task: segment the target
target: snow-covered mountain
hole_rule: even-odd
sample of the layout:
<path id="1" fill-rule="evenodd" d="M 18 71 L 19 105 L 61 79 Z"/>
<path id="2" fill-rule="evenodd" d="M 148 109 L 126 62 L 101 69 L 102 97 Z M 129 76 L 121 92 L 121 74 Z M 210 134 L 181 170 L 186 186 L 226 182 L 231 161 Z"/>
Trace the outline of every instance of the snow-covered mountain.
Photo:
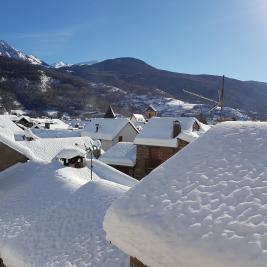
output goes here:
<path id="1" fill-rule="evenodd" d="M 91 60 L 89 61 L 81 62 L 73 64 L 69 64 L 64 62 L 65 61 L 59 61 L 55 63 L 51 64 L 52 67 L 57 68 L 65 67 L 69 67 L 74 65 L 75 66 L 91 65 L 98 63 L 98 61 L 96 60 Z"/>
<path id="2" fill-rule="evenodd" d="M 91 61 L 80 62 L 73 65 L 80 65 L 78 66 L 87 65 L 92 65 L 98 63 L 98 60 L 89 60 Z"/>
<path id="3" fill-rule="evenodd" d="M 62 61 L 58 61 L 58 62 L 53 63 L 51 66 L 55 68 L 67 67 L 72 65 L 73 64 L 69 64 Z"/>
<path id="4" fill-rule="evenodd" d="M 0 56 L 2 56 L 15 59 L 18 60 L 26 61 L 27 62 L 36 65 L 47 65 L 46 63 L 32 55 L 28 55 L 23 52 L 18 50 L 15 48 L 11 46 L 6 42 L 2 40 L 0 40 Z"/>

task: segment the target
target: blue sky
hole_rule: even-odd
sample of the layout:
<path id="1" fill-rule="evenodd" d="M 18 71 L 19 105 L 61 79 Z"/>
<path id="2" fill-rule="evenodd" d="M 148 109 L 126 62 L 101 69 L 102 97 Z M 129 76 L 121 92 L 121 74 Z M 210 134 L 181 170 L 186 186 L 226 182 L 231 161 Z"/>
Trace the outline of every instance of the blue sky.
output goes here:
<path id="1" fill-rule="evenodd" d="M 10 0 L 6 1 L 1 0 L 0 39 L 5 40 L 17 48 L 33 54 L 49 63 L 62 60 L 68 63 L 72 63 L 96 59 L 101 60 L 111 58 L 128 56 L 139 58 L 156 67 L 178 72 L 200 74 L 224 74 L 228 76 L 245 80 L 254 80 L 267 81 L 266 71 L 267 67 L 267 0 L 261 0 L 101 0 Z"/>

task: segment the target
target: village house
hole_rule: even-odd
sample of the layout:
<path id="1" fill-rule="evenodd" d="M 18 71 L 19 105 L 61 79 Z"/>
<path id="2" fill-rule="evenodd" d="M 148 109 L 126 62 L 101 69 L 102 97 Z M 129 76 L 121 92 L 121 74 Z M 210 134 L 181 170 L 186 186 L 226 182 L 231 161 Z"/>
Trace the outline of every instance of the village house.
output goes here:
<path id="1" fill-rule="evenodd" d="M 134 143 L 130 142 L 119 142 L 106 151 L 103 155 L 100 156 L 99 160 L 111 166 L 124 173 L 133 177 L 134 177 L 134 172 L 136 161 L 136 146 Z"/>
<path id="2" fill-rule="evenodd" d="M 138 134 L 139 132 L 132 122 L 126 118 L 93 118 L 85 122 L 85 126 L 81 133 L 81 136 L 88 136 L 95 140 L 100 140 L 102 145 L 102 149 L 106 151 L 107 150 L 114 145 L 119 142 L 132 142 Z"/>
<path id="3" fill-rule="evenodd" d="M 190 267 L 202 266 L 217 267 L 227 266 L 232 267 L 266 267 L 266 235 L 267 231 L 266 216 L 266 197 L 267 187 L 266 180 L 267 122 L 223 122 L 213 127 L 207 133 L 175 155 L 151 173 L 136 186 L 131 189 L 119 200 L 113 203 L 107 212 L 103 223 L 107 239 L 109 241 L 131 257 L 130 267 L 158 266 L 171 267 L 183 266 Z"/>
<path id="4" fill-rule="evenodd" d="M 113 119 L 117 117 L 117 116 L 114 111 L 111 105 L 110 105 L 106 112 L 104 116 L 104 118 L 113 118 Z"/>
<path id="5" fill-rule="evenodd" d="M 15 164 L 20 162 L 22 163 L 27 162 L 28 158 L 24 155 L 23 148 L 22 150 L 13 143 L 9 141 L 5 138 L 2 137 L 4 136 L 0 136 L 0 153 L 1 157 L 0 164 L 0 171 L 2 171 Z"/>
<path id="6" fill-rule="evenodd" d="M 151 171 L 164 162 L 188 144 L 195 140 L 209 129 L 209 126 L 200 123 L 196 118 L 190 117 L 154 117 L 149 120 L 140 133 L 135 139 L 134 142 L 137 146 L 135 176 L 137 179 L 141 179 Z"/>
<path id="7" fill-rule="evenodd" d="M 146 121 L 145 117 L 141 114 L 132 114 L 132 117 L 131 115 L 130 119 L 132 122 L 136 127 L 139 131 L 142 130 L 143 127 L 146 122 Z"/>
<path id="8" fill-rule="evenodd" d="M 21 118 L 20 116 L 16 122 L 17 125 L 21 127 L 22 126 L 27 128 L 31 128 L 34 124 L 33 120 L 28 116 L 21 116 Z"/>
<path id="9" fill-rule="evenodd" d="M 151 119 L 153 117 L 157 116 L 157 112 L 156 108 L 152 105 L 149 105 L 145 112 L 145 118 L 147 119 Z"/>
<path id="10" fill-rule="evenodd" d="M 55 119 L 41 118 L 32 118 L 32 120 L 35 126 L 39 126 L 37 128 L 47 129 L 54 130 L 67 130 L 72 128 L 71 126 L 59 119 Z"/>
<path id="11" fill-rule="evenodd" d="M 24 135 L 24 131 L 19 127 L 11 120 L 13 116 L 7 115 L 0 115 L 0 153 L 1 157 L 0 164 L 0 171 L 1 171 L 19 162 L 26 162 L 32 156 L 29 150 L 28 150 L 22 146 L 16 143 L 15 139 L 16 135 L 20 135 L 22 136 Z"/>
<path id="12" fill-rule="evenodd" d="M 82 137 L 78 136 L 76 137 L 54 138 L 40 138 L 34 134 L 31 130 L 27 128 L 23 130 L 19 127 L 11 120 L 12 116 L 8 115 L 0 115 L 0 153 L 1 157 L 0 164 L 0 171 L 1 171 L 20 162 L 25 162 L 29 160 L 36 161 L 40 161 L 49 162 L 53 160 L 59 152 L 66 148 L 71 149 L 79 147 L 84 148 L 93 144 L 93 140 L 89 137 Z"/>

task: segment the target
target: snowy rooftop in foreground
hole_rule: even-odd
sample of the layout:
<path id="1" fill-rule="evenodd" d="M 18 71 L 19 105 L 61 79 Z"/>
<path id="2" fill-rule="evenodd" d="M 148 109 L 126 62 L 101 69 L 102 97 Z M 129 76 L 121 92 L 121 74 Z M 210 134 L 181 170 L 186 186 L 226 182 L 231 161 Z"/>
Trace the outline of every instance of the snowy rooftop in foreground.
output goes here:
<path id="1" fill-rule="evenodd" d="M 112 205 L 108 211 L 104 221 L 104 228 L 107 233 L 107 239 L 117 246 L 129 255 L 136 257 L 145 264 L 152 267 L 176 267 L 180 266 L 193 267 L 266 267 L 267 257 L 267 167 L 266 162 L 267 140 L 267 123 L 253 122 L 229 122 L 218 125 L 153 171 L 138 184 Z"/>
<path id="2" fill-rule="evenodd" d="M 87 167 L 79 169 L 64 167 L 57 162 L 46 164 L 29 163 L 19 164 L 0 173 L 0 256 L 8 267 L 38 267 L 45 266 L 50 267 L 75 266 L 114 267 L 124 267 L 128 265 L 129 257 L 105 240 L 105 236 L 102 225 L 104 216 L 107 209 L 114 200 L 119 197 L 133 185 L 138 182 L 133 179 L 94 159 L 94 166 L 93 181 L 90 181 L 90 171 Z"/>
<path id="3" fill-rule="evenodd" d="M 135 166 L 136 162 L 136 145 L 130 142 L 119 142 L 113 146 L 102 155 L 99 159 L 107 164 L 113 165 L 126 166 L 132 167 Z"/>
<path id="4" fill-rule="evenodd" d="M 152 117 L 143 127 L 143 129 L 135 139 L 133 143 L 141 145 L 148 145 L 172 147 L 177 147 L 177 138 L 181 139 L 187 142 L 195 141 L 198 137 L 209 129 L 209 126 L 203 124 L 199 122 L 196 118 L 190 117 Z M 173 129 L 173 122 L 177 120 L 181 123 L 181 132 L 178 136 L 174 138 L 172 137 Z M 195 122 L 200 126 L 200 131 L 193 131 L 193 126 Z"/>

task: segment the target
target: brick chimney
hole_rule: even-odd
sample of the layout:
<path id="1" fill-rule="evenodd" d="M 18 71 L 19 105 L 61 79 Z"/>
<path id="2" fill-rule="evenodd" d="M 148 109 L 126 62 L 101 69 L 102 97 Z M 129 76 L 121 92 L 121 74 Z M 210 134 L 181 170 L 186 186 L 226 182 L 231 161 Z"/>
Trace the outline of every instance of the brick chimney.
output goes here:
<path id="1" fill-rule="evenodd" d="M 181 132 L 181 125 L 179 121 L 178 120 L 174 120 L 176 121 L 173 121 L 173 135 L 172 137 L 174 138 L 178 136 L 178 134 L 182 133 Z"/>
<path id="2" fill-rule="evenodd" d="M 45 129 L 50 129 L 50 124 L 51 123 L 47 122 L 45 124 Z"/>
<path id="3" fill-rule="evenodd" d="M 96 132 L 98 132 L 99 128 L 99 124 L 95 124 L 96 128 Z"/>

